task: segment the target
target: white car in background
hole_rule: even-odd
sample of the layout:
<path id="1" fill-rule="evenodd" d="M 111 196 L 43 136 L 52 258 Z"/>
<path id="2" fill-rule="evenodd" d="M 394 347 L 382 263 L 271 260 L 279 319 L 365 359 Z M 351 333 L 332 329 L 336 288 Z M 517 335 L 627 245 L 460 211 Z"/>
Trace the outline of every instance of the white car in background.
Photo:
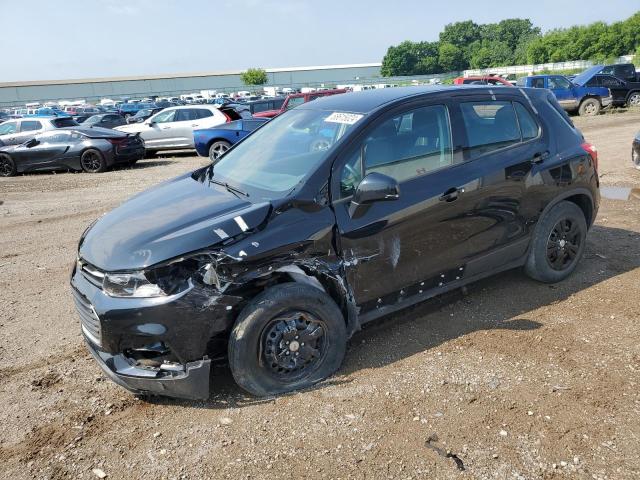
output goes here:
<path id="1" fill-rule="evenodd" d="M 164 109 L 143 122 L 116 127 L 115 129 L 127 133 L 140 133 L 140 138 L 144 141 L 145 149 L 148 154 L 153 154 L 161 150 L 195 149 L 193 131 L 198 129 L 215 127 L 230 121 L 229 117 L 212 105 L 189 105 L 185 106 L 171 107 Z"/>

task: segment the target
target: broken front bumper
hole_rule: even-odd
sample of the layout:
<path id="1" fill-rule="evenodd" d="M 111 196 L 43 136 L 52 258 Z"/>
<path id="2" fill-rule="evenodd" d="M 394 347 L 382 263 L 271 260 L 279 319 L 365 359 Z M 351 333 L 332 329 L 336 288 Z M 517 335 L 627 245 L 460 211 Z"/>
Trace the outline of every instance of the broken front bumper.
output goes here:
<path id="1" fill-rule="evenodd" d="M 88 349 L 107 376 L 115 383 L 136 394 L 154 394 L 196 400 L 206 400 L 209 396 L 209 384 L 211 360 L 207 358 L 185 364 L 183 371 L 163 370 L 159 368 L 143 368 L 135 366 L 127 357 L 122 354 L 114 355 L 100 350 L 90 340 L 86 339 Z"/>

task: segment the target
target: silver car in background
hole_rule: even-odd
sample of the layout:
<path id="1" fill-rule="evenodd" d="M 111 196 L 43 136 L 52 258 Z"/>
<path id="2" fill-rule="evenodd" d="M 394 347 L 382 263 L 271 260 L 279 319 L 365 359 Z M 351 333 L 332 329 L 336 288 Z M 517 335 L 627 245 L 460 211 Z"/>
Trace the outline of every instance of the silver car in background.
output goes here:
<path id="1" fill-rule="evenodd" d="M 78 126 L 79 124 L 70 117 L 57 117 L 53 116 L 49 117 L 41 116 L 43 117 L 27 117 L 18 119 L 8 120 L 0 124 L 0 146 L 15 145 L 21 144 L 29 140 L 39 133 L 60 128 Z"/>
<path id="2" fill-rule="evenodd" d="M 147 154 L 152 154 L 161 150 L 195 149 L 193 131 L 197 129 L 212 128 L 230 121 L 229 117 L 219 110 L 216 106 L 208 105 L 189 105 L 187 106 L 169 107 L 152 116 L 144 122 L 117 127 L 114 129 L 129 133 L 139 133 L 144 143 Z"/>

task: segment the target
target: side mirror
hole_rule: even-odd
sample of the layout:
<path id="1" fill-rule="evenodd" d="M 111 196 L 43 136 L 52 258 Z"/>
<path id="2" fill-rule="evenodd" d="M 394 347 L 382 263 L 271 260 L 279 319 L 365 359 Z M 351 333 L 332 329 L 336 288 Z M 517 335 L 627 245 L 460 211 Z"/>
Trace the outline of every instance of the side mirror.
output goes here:
<path id="1" fill-rule="evenodd" d="M 157 124 L 156 123 L 155 121 L 148 121 L 147 123 L 149 127 L 152 127 Z"/>
<path id="2" fill-rule="evenodd" d="M 353 218 L 357 218 L 365 212 L 372 203 L 383 201 L 398 200 L 400 193 L 399 185 L 396 180 L 386 175 L 376 172 L 372 172 L 365 176 L 358 186 L 353 196 L 349 209 L 349 215 Z"/>
<path id="3" fill-rule="evenodd" d="M 25 143 L 25 147 L 30 148 L 31 148 L 39 144 L 40 142 L 34 138 L 31 139 Z"/>

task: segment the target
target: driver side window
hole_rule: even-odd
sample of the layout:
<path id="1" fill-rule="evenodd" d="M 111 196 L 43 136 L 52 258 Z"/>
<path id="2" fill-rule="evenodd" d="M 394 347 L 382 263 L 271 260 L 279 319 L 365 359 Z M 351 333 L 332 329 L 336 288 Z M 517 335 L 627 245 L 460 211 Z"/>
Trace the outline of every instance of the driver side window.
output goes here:
<path id="1" fill-rule="evenodd" d="M 152 121 L 156 123 L 162 123 L 173 122 L 175 116 L 176 110 L 171 110 L 167 111 L 163 111 L 159 113 L 154 117 L 151 118 L 151 122 Z"/>
<path id="2" fill-rule="evenodd" d="M 450 123 L 447 108 L 443 105 L 434 105 L 411 110 L 384 121 L 372 129 L 344 166 L 341 176 L 341 193 L 343 197 L 352 195 L 363 177 L 369 173 L 376 172 L 392 177 L 400 183 L 452 165 L 453 158 Z"/>

